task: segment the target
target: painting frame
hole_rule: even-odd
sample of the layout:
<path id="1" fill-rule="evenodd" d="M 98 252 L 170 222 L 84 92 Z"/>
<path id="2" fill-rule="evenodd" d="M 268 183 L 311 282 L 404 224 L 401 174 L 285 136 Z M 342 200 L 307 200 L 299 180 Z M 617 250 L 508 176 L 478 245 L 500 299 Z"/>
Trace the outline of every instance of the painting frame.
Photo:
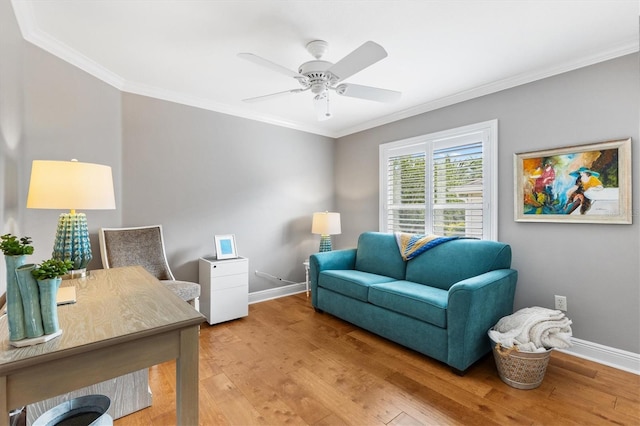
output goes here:
<path id="1" fill-rule="evenodd" d="M 514 218 L 516 222 L 598 223 L 603 224 L 632 224 L 632 191 L 631 138 L 626 138 L 601 142 L 514 154 Z"/>
<path id="2" fill-rule="evenodd" d="M 220 260 L 227 259 L 234 259 L 238 257 L 235 236 L 234 234 L 227 234 L 223 235 L 215 235 L 214 239 L 216 258 Z"/>

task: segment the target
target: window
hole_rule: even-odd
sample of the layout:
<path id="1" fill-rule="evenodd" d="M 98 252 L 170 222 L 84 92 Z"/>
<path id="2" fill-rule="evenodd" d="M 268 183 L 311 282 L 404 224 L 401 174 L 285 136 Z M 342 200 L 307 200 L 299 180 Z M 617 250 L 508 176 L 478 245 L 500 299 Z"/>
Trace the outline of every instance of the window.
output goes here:
<path id="1" fill-rule="evenodd" d="M 380 231 L 385 232 L 401 232 L 433 234 L 447 236 L 464 236 L 485 239 L 497 239 L 497 119 L 486 122 L 380 145 Z"/>

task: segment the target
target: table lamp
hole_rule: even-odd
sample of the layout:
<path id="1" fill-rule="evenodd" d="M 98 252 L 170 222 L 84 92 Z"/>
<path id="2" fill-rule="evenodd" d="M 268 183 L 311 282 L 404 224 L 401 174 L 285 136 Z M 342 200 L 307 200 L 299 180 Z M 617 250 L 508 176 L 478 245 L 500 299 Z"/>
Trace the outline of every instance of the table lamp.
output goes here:
<path id="1" fill-rule="evenodd" d="M 313 214 L 312 227 L 312 233 L 321 235 L 319 251 L 324 252 L 332 250 L 331 235 L 341 234 L 340 213 L 332 212 L 317 212 Z"/>
<path id="2" fill-rule="evenodd" d="M 80 277 L 86 275 L 86 266 L 92 258 L 91 246 L 85 213 L 77 213 L 76 209 L 86 210 L 101 209 L 115 209 L 115 200 L 111 167 L 97 164 L 79 162 L 75 160 L 67 161 L 45 161 L 33 160 L 27 203 L 27 208 L 44 209 L 69 209 L 70 213 L 62 213 L 59 217 L 52 258 L 60 260 L 69 259 L 73 264 L 73 269 L 70 273 L 71 277 Z"/>

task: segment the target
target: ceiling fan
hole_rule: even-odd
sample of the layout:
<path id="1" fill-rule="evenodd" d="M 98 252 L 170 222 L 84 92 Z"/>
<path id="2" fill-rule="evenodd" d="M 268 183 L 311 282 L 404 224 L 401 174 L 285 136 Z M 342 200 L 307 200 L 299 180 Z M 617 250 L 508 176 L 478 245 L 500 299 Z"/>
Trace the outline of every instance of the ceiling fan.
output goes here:
<path id="1" fill-rule="evenodd" d="M 328 49 L 328 42 L 321 40 L 313 40 L 306 45 L 306 49 L 316 59 L 304 63 L 299 66 L 297 72 L 251 53 L 238 53 L 239 57 L 296 79 L 302 87 L 266 95 L 244 99 L 243 102 L 257 102 L 292 93 L 299 93 L 309 91 L 313 92 L 317 116 L 320 121 L 331 118 L 331 111 L 329 105 L 329 91 L 335 91 L 338 95 L 382 102 L 391 102 L 400 98 L 401 93 L 396 91 L 367 86 L 341 82 L 386 57 L 387 53 L 383 47 L 373 41 L 367 41 L 335 64 L 321 59 Z"/>

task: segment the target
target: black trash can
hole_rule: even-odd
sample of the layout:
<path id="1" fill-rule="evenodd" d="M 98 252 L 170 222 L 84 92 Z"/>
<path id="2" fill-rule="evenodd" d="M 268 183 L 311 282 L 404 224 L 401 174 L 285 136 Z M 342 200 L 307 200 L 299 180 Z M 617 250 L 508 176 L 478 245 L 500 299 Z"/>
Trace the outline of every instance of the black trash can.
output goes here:
<path id="1" fill-rule="evenodd" d="M 110 400 L 107 396 L 101 395 L 87 395 L 66 401 L 54 407 L 43 414 L 33 423 L 33 426 L 113 426 L 113 420 L 107 412 L 110 406 Z"/>

